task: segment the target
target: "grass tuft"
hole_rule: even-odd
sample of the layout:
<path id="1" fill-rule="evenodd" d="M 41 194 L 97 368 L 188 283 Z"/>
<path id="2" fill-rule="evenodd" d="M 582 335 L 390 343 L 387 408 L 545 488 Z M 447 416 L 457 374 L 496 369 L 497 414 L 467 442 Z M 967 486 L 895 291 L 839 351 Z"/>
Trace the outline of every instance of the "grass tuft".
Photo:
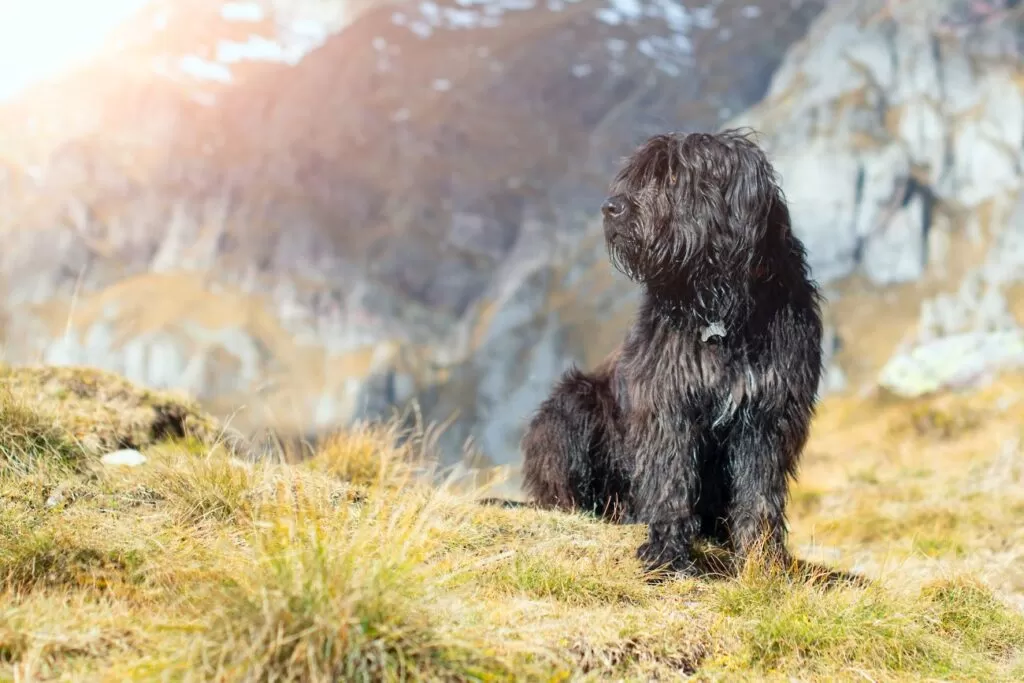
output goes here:
<path id="1" fill-rule="evenodd" d="M 975 580 L 963 578 L 930 583 L 922 589 L 921 596 L 927 602 L 929 611 L 935 615 L 938 632 L 955 639 L 971 650 L 995 656 L 1007 656 L 1024 648 L 1024 615 L 1010 611 L 992 595 L 991 591 Z"/>
<path id="2" fill-rule="evenodd" d="M 44 455 L 50 465 L 69 467 L 76 465 L 82 456 L 82 450 L 67 433 L 59 428 L 54 420 L 39 411 L 30 409 L 15 399 L 9 389 L 0 384 L 0 472 L 12 474 L 28 474 L 39 455 Z"/>
<path id="3" fill-rule="evenodd" d="M 437 625 L 439 611 L 425 608 L 437 598 L 420 564 L 432 545 L 422 531 L 430 503 L 398 501 L 391 504 L 376 501 L 367 504 L 376 511 L 343 507 L 334 518 L 285 511 L 259 519 L 253 541 L 251 570 L 220 597 L 220 608 L 210 619 L 206 632 L 211 635 L 187 660 L 187 669 L 215 678 L 222 676 L 235 680 L 325 681 L 330 680 L 471 680 L 484 671 L 493 676 L 512 675 L 479 648 L 451 633 L 442 634 Z"/>
<path id="4" fill-rule="evenodd" d="M 182 523 L 188 525 L 197 524 L 207 519 L 226 521 L 250 517 L 252 513 L 252 503 L 249 493 L 253 486 L 253 473 L 251 468 L 238 461 L 234 461 L 218 453 L 194 456 L 189 452 L 173 451 L 160 453 L 146 470 L 141 478 L 150 495 L 168 501 Z"/>
<path id="5" fill-rule="evenodd" d="M 364 486 L 387 485 L 400 485 L 413 476 L 416 460 L 415 441 L 402 439 L 403 434 L 393 426 L 374 424 L 360 424 L 343 433 L 335 434 L 328 438 L 311 459 L 309 465 L 314 471 L 322 472 L 355 484 Z"/>

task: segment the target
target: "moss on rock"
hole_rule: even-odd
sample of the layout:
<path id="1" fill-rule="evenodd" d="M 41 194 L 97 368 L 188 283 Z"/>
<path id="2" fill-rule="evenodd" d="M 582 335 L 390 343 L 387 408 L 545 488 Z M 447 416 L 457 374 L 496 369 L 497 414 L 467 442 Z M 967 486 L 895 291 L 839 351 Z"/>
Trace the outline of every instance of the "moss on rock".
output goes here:
<path id="1" fill-rule="evenodd" d="M 29 459 L 42 451 L 70 461 L 123 448 L 143 449 L 160 442 L 178 439 L 194 440 L 206 448 L 221 442 L 232 451 L 237 450 L 238 436 L 224 429 L 216 419 L 203 411 L 195 401 L 175 393 L 149 390 L 138 386 L 115 374 L 92 368 L 35 366 L 13 367 L 0 365 L 0 455 L 5 466 Z"/>

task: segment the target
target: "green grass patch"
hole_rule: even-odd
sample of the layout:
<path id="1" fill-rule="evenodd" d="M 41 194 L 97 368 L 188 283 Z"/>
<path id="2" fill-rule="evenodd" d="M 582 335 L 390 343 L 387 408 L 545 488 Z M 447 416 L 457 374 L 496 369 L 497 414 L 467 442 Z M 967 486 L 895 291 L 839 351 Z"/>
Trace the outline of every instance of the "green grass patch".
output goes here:
<path id="1" fill-rule="evenodd" d="M 932 679 L 992 677 L 999 668 L 997 659 L 1021 647 L 1022 619 L 978 584 L 957 581 L 935 583 L 916 596 L 898 596 L 878 588 L 827 590 L 817 586 L 791 581 L 782 576 L 755 573 L 720 587 L 715 602 L 739 640 L 740 648 L 724 659 L 726 668 L 765 673 L 788 672 L 817 676 L 839 671 L 877 673 L 881 675 L 903 674 Z"/>

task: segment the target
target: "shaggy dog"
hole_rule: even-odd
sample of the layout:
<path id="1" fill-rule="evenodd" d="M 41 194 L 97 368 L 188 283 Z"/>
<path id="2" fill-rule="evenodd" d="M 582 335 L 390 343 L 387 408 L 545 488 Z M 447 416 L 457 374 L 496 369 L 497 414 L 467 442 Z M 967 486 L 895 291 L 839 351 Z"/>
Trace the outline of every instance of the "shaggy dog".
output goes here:
<path id="1" fill-rule="evenodd" d="M 774 170 L 763 151 L 743 132 L 731 130 L 716 134 L 662 134 L 648 139 L 627 161 L 614 180 L 602 208 L 606 245 L 613 265 L 644 289 L 640 309 L 622 345 L 594 371 L 567 370 L 533 417 L 522 440 L 525 490 L 538 507 L 589 510 L 614 521 L 648 524 L 648 538 L 636 552 L 646 567 L 692 572 L 694 541 L 701 537 L 728 546 L 741 563 L 758 547 L 763 560 L 787 561 L 785 512 L 789 483 L 808 435 L 822 366 L 819 291 L 809 275 L 804 246 L 792 232 L 789 212 Z"/>

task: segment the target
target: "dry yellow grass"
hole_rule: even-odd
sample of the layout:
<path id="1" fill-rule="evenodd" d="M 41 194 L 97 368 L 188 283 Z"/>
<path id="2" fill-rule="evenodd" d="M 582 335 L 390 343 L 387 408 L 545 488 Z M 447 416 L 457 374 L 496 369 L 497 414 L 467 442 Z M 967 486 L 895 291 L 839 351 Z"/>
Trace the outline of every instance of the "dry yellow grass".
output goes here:
<path id="1" fill-rule="evenodd" d="M 1008 375 L 982 389 L 963 394 L 951 393 L 911 401 L 882 396 L 827 400 L 815 422 L 800 480 L 794 492 L 793 540 L 819 559 L 842 562 L 845 567 L 899 575 L 911 583 L 961 572 L 977 574 L 1008 599 L 1024 608 L 1024 455 L 1024 374 Z"/>
<path id="2" fill-rule="evenodd" d="M 632 555 L 644 529 L 603 524 L 581 516 L 477 506 L 472 495 L 421 483 L 406 460 L 416 449 L 394 450 L 393 431 L 367 428 L 338 436 L 308 461 L 245 463 L 193 439 L 146 445 L 147 463 L 139 467 L 105 468 L 44 412 L 0 389 L 0 661 L 0 680 L 216 680 L 229 681 L 440 680 L 462 681 L 677 680 L 681 675 L 703 680 L 1019 680 L 1024 674 L 1024 617 L 1005 603 L 1014 594 L 1011 570 L 971 558 L 1019 541 L 1019 459 L 1005 466 L 997 446 L 1019 430 L 1023 381 L 1011 378 L 973 397 L 944 397 L 908 404 L 875 400 L 825 405 L 792 510 L 794 545 L 827 544 L 840 550 L 832 565 L 864 565 L 878 585 L 838 588 L 752 569 L 735 579 L 649 581 Z M 879 569 L 890 558 L 933 568 L 920 577 Z M 921 554 L 913 543 L 924 530 L 951 547 Z"/>
<path id="3" fill-rule="evenodd" d="M 209 446 L 221 442 L 236 448 L 240 442 L 237 434 L 224 430 L 191 399 L 172 393 L 142 389 L 112 373 L 90 368 L 39 366 L 11 367 L 0 364 L 0 389 L 7 398 L 7 418 L 0 426 L 0 449 L 18 449 L 27 441 L 32 444 L 36 438 L 63 439 L 66 443 L 58 448 L 66 455 L 101 454 L 119 448 L 142 448 L 168 438 L 190 438 Z M 7 466 L 14 465 L 14 454 L 7 452 Z M 33 448 L 45 454 L 53 448 Z M 30 455 L 31 448 L 22 455 Z"/>

